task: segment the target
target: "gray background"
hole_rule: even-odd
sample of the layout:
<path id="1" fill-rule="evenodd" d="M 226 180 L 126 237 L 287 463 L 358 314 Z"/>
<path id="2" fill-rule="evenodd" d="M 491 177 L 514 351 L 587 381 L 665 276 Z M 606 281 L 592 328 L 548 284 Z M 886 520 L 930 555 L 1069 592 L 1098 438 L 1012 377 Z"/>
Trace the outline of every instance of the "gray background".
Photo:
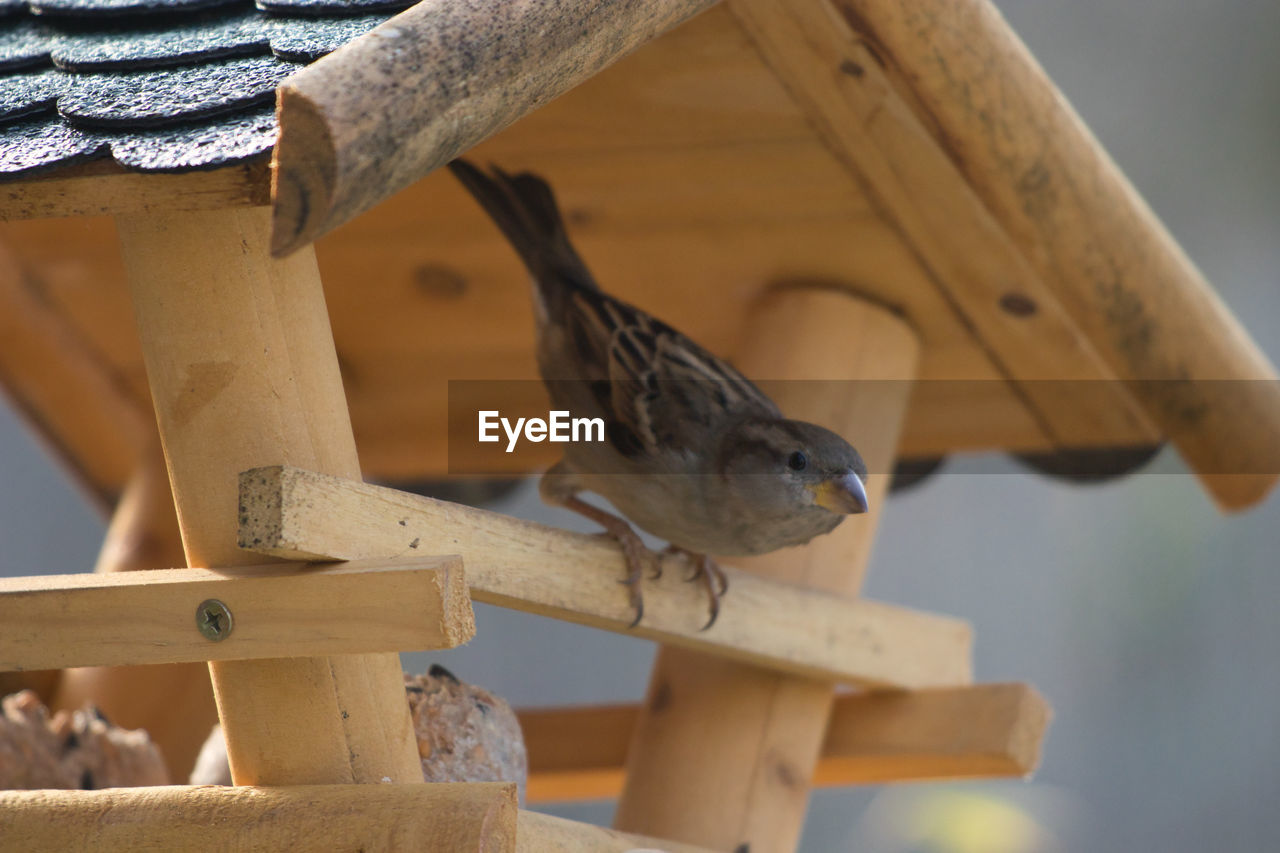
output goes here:
<path id="1" fill-rule="evenodd" d="M 998 456 L 958 460 L 921 490 L 895 499 L 880 534 L 866 591 L 872 597 L 968 618 L 977 626 L 976 673 L 982 681 L 1031 680 L 1051 699 L 1056 712 L 1042 767 L 1033 782 L 966 783 L 820 791 L 813 797 L 803 850 L 1004 852 L 1039 850 L 1142 851 L 1262 851 L 1280 838 L 1280 619 L 1280 572 L 1276 572 L 1280 496 L 1242 517 L 1220 517 L 1177 458 L 1165 453 L 1147 473 L 1105 487 L 1073 488 L 1030 476 Z M 1091 127 L 1274 361 L 1280 358 L 1280 5 L 1273 0 L 1006 0 L 998 5 Z M 640 700 L 654 649 L 645 642 L 478 606 L 479 637 L 466 648 L 430 657 L 522 706 Z M 0 574 L 88 571 L 104 527 L 6 407 L 0 411 Z M 528 487 L 498 509 L 566 526 L 592 529 L 566 513 L 542 508 Z M 611 802 L 546 809 L 569 817 L 607 824 Z M 413 656 L 407 665 L 422 670 L 428 658 Z"/>

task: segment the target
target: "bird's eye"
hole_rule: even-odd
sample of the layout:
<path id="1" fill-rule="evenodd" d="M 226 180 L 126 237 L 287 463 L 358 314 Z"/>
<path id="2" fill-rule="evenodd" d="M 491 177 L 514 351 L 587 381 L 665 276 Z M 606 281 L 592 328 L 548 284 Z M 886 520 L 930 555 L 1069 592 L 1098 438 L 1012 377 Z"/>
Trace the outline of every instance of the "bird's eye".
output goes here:
<path id="1" fill-rule="evenodd" d="M 788 459 L 788 467 L 794 471 L 802 471 L 806 469 L 808 465 L 808 458 L 803 452 L 797 451 L 792 453 Z"/>

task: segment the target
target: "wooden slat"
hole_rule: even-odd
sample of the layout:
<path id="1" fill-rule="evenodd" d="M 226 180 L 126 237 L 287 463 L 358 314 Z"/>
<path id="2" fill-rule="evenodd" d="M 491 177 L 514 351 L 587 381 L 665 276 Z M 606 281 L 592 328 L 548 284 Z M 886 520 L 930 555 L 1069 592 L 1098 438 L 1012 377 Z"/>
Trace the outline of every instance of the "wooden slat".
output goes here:
<path id="1" fill-rule="evenodd" d="M 440 783 L 428 785 L 319 785 L 264 787 L 176 786 L 75 791 L 52 790 L 0 791 L 0 811 L 4 816 L 4 848 L 32 853 L 60 853 L 71 850 L 99 853 L 131 853 L 142 850 L 187 851 L 225 850 L 266 852 L 287 850 L 438 851 L 509 853 L 517 849 L 517 809 L 514 783 Z"/>
<path id="2" fill-rule="evenodd" d="M 521 809 L 517 819 L 516 853 L 628 853 L 639 850 L 656 850 L 665 853 L 711 853 L 707 848 L 630 834 Z"/>
<path id="3" fill-rule="evenodd" d="M 846 600 L 726 568 L 732 590 L 713 629 L 703 632 L 707 605 L 701 589 L 680 579 L 686 568 L 676 560 L 668 563 L 660 581 L 645 581 L 646 615 L 639 627 L 629 629 L 633 614 L 619 579 L 625 575 L 624 561 L 617 544 L 603 537 L 573 533 L 486 511 L 284 466 L 245 471 L 241 479 L 241 546 L 263 553 L 294 559 L 345 559 L 452 551 L 462 554 L 474 600 L 683 646 L 814 678 L 900 687 L 961 685 L 971 681 L 970 628 L 961 621 L 863 600 Z"/>
<path id="4" fill-rule="evenodd" d="M 369 208 L 663 32 L 711 5 L 715 0 L 647 0 L 622 4 L 564 1 L 554 6 L 496 4 L 463 5 L 426 0 L 290 78 L 279 89 L 280 140 L 277 146 L 274 183 L 273 252 L 284 256 Z M 369 102 L 379 102 L 381 109 L 369 111 Z"/>
<path id="5" fill-rule="evenodd" d="M 211 570 L 187 569 L 100 574 L 51 575 L 0 579 L 0 670 L 296 657 L 454 647 L 474 635 L 474 623 L 460 560 L 455 557 L 425 557 L 411 560 L 386 560 L 310 566 L 276 564 Z M 227 639 L 213 643 L 197 632 L 196 607 L 207 598 L 223 601 L 234 615 L 234 629 Z"/>
<path id="6" fill-rule="evenodd" d="M 175 174 L 152 173 L 148 174 L 129 171 L 111 161 L 98 161 L 93 163 L 63 168 L 25 181 L 6 183 L 4 193 L 0 194 L 0 220 L 170 211 L 175 212 L 245 206 L 262 206 L 270 203 L 270 170 L 267 162 Z"/>
<path id="7" fill-rule="evenodd" d="M 928 0 L 904 4 L 895 0 L 838 0 L 783 4 L 768 0 L 736 0 L 733 8 L 772 11 L 802 7 L 824 20 L 829 42 L 839 16 L 849 24 L 849 43 L 860 38 L 910 87 L 913 103 L 958 170 L 1116 376 L 1127 382 L 1152 422 L 1173 441 L 1223 509 L 1239 509 L 1260 501 L 1280 478 L 1280 386 L 1275 369 L 1102 148 L 989 0 Z M 754 32 L 763 51 L 788 50 L 778 29 L 761 27 Z M 761 19 L 776 24 L 780 15 Z"/>
<path id="8" fill-rule="evenodd" d="M 913 780 L 1028 776 L 1036 769 L 1051 713 L 1045 700 L 1034 688 L 1024 684 L 993 684 L 956 688 L 843 694 L 835 700 L 812 785 L 826 787 Z M 613 798 L 621 791 L 626 757 L 639 711 L 637 704 L 570 708 L 526 709 L 518 712 L 529 758 L 528 800 L 533 803 Z"/>

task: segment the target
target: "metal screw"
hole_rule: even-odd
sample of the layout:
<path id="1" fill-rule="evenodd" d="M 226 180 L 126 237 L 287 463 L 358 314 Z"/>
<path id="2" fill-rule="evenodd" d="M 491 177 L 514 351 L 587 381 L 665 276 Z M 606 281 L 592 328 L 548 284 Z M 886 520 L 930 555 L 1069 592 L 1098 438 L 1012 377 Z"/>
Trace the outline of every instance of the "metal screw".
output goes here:
<path id="1" fill-rule="evenodd" d="M 196 612 L 196 620 L 197 628 L 204 637 L 212 641 L 217 642 L 224 640 L 231 634 L 234 624 L 232 613 L 224 603 L 216 599 L 207 599 L 199 605 Z"/>

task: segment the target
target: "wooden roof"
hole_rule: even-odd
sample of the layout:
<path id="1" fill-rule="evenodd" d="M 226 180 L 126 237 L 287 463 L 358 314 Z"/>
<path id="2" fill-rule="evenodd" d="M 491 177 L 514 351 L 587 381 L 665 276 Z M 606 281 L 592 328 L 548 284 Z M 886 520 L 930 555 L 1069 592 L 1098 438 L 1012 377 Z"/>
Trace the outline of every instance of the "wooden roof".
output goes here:
<path id="1" fill-rule="evenodd" d="M 924 341 L 921 375 L 905 428 L 902 456 L 924 456 L 963 450 L 1128 446 L 1171 438 L 1227 508 L 1254 503 L 1280 474 L 1280 390 L 1274 381 L 1274 371 L 990 7 L 977 0 L 901 4 L 875 0 L 788 4 L 742 0 L 705 11 L 482 143 L 468 157 L 545 175 L 559 193 L 580 251 L 607 288 L 683 329 L 717 353 L 744 352 L 747 313 L 770 288 L 803 285 L 843 288 L 888 304 L 908 318 Z M 526 276 L 500 236 L 446 173 L 436 172 L 318 239 L 317 249 L 366 477 L 398 482 L 446 473 L 447 379 L 535 377 Z M 186 176 L 138 176 L 101 163 L 6 187 L 0 209 L 15 218 L 76 213 L 88 218 L 11 220 L 0 234 L 0 380 L 95 491 L 109 495 L 122 485 L 149 418 L 148 395 L 112 223 L 105 213 L 123 209 L 200 207 L 264 201 L 267 170 L 250 166 Z M 298 76 L 342 74 L 343 61 L 371 43 L 366 36 Z M 405 181 L 399 176 L 361 175 L 385 196 Z M 296 158 L 286 114 L 280 156 Z M 422 163 L 459 153 L 441 148 L 421 155 Z"/>

